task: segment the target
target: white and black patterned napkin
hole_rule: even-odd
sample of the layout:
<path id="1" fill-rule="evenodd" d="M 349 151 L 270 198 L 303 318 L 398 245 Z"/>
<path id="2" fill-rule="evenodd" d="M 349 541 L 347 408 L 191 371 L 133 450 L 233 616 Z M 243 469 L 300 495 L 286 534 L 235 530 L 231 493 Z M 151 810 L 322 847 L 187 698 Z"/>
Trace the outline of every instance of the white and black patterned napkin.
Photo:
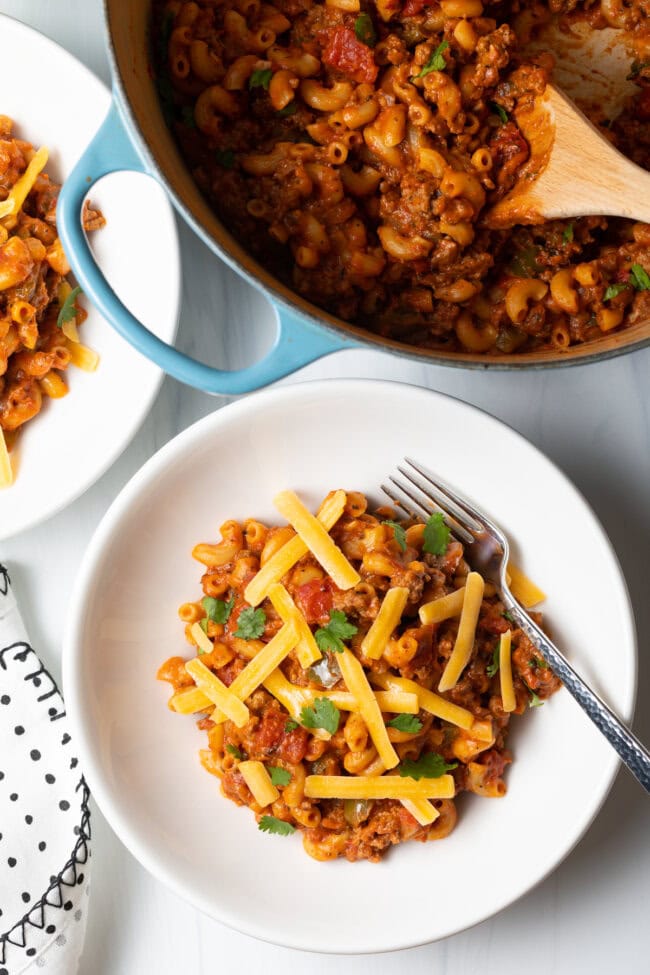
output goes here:
<path id="1" fill-rule="evenodd" d="M 69 735 L 63 701 L 55 683 L 31 647 L 13 595 L 7 570 L 0 564 L 0 975 L 16 975 L 46 970 L 53 975 L 75 975 L 84 940 L 89 886 L 90 832 L 88 802 L 89 795 Z"/>

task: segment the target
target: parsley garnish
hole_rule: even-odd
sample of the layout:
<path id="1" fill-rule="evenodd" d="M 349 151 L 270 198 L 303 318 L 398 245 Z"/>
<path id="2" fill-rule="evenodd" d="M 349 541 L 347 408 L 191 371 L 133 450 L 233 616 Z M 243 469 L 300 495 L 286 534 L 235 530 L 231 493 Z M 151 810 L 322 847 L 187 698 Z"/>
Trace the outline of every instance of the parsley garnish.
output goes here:
<path id="1" fill-rule="evenodd" d="M 284 729 L 285 733 L 290 733 L 299 727 L 297 722 L 293 720 L 288 720 L 285 725 Z"/>
<path id="2" fill-rule="evenodd" d="M 208 623 L 209 621 L 207 616 L 199 621 L 199 624 L 204 633 L 207 635 Z M 199 655 L 205 652 L 200 648 L 198 648 Z"/>
<path id="3" fill-rule="evenodd" d="M 495 114 L 499 117 L 502 123 L 508 123 L 509 117 L 506 111 L 502 106 L 495 102 L 491 102 L 490 106 Z"/>
<path id="4" fill-rule="evenodd" d="M 495 676 L 499 669 L 500 663 L 500 644 L 497 643 L 494 649 L 491 662 L 486 669 L 487 676 L 491 678 Z"/>
<path id="5" fill-rule="evenodd" d="M 633 60 L 630 68 L 630 72 L 626 78 L 626 80 L 633 80 L 638 77 L 642 70 L 647 67 L 650 67 L 650 60 L 641 61 Z"/>
<path id="6" fill-rule="evenodd" d="M 342 640 L 348 639 L 356 634 L 358 628 L 353 624 L 349 623 L 344 612 L 337 610 L 332 610 L 330 613 L 330 621 L 325 627 L 317 629 L 314 635 L 317 645 L 322 652 L 329 650 L 338 653 L 342 653 L 345 649 Z"/>
<path id="7" fill-rule="evenodd" d="M 398 770 L 401 777 L 410 777 L 416 780 L 424 778 L 438 778 L 448 771 L 457 767 L 458 763 L 447 763 L 442 756 L 433 752 L 423 754 L 417 761 L 406 759 L 398 766 Z"/>
<path id="8" fill-rule="evenodd" d="M 249 79 L 249 89 L 253 89 L 257 87 L 261 87 L 268 90 L 273 73 L 272 68 L 266 69 L 258 69 L 253 71 Z"/>
<path id="9" fill-rule="evenodd" d="M 258 824 L 259 830 L 273 834 L 285 836 L 290 835 L 295 832 L 296 827 L 289 823 L 270 815 L 263 815 Z"/>
<path id="10" fill-rule="evenodd" d="M 510 622 L 514 624 L 515 622 L 514 618 L 509 611 L 504 611 L 501 615 L 503 618 Z"/>
<path id="11" fill-rule="evenodd" d="M 235 158 L 234 152 L 230 149 L 222 150 L 218 148 L 215 152 L 215 156 L 216 162 L 224 168 L 229 169 L 233 169 Z"/>
<path id="12" fill-rule="evenodd" d="M 540 698 L 530 686 L 524 682 L 525 685 L 530 695 L 529 706 L 530 708 L 542 706 L 544 702 Z"/>
<path id="13" fill-rule="evenodd" d="M 82 292 L 81 287 L 75 287 L 68 295 L 60 309 L 57 318 L 57 327 L 61 328 L 64 324 L 74 320 L 77 314 L 77 310 L 75 306 L 76 299 Z"/>
<path id="14" fill-rule="evenodd" d="M 628 288 L 628 284 L 625 282 L 618 282 L 620 283 L 612 284 L 608 285 L 603 297 L 603 301 L 607 301 L 615 297 L 623 291 Z"/>
<path id="15" fill-rule="evenodd" d="M 643 291 L 650 290 L 650 275 L 640 264 L 636 263 L 631 266 L 630 273 L 630 280 L 635 289 L 639 291 Z"/>
<path id="16" fill-rule="evenodd" d="M 367 13 L 363 13 L 355 20 L 354 29 L 357 39 L 370 48 L 374 48 L 377 40 L 377 36 L 375 30 L 372 20 Z"/>
<path id="17" fill-rule="evenodd" d="M 545 669 L 548 667 L 544 659 L 534 658 L 529 659 L 528 664 L 532 667 L 538 669 Z"/>
<path id="18" fill-rule="evenodd" d="M 450 531 L 444 522 L 444 518 L 441 512 L 435 512 L 430 516 L 425 525 L 424 530 L 424 536 L 423 551 L 427 553 L 440 556 L 444 555 L 449 541 Z"/>
<path id="19" fill-rule="evenodd" d="M 236 746 L 231 744 L 226 744 L 226 751 L 232 755 L 239 760 L 243 760 L 244 756 L 240 749 Z"/>
<path id="20" fill-rule="evenodd" d="M 565 229 L 562 235 L 562 239 L 565 244 L 573 242 L 574 236 L 574 227 L 573 223 L 569 223 Z"/>
<path id="21" fill-rule="evenodd" d="M 399 714 L 388 723 L 388 727 L 394 728 L 399 731 L 411 734 L 416 734 L 422 729 L 423 725 L 419 718 L 415 715 L 409 714 Z"/>
<path id="22" fill-rule="evenodd" d="M 445 69 L 447 65 L 445 58 L 443 56 L 443 52 L 450 46 L 446 40 L 441 42 L 432 54 L 429 59 L 420 72 L 414 77 L 419 78 L 424 77 L 433 71 L 441 71 Z"/>
<path id="23" fill-rule="evenodd" d="M 394 538 L 402 552 L 406 550 L 406 532 L 403 526 L 397 522 L 389 520 L 382 522 L 393 529 Z"/>
<path id="24" fill-rule="evenodd" d="M 180 113 L 181 119 L 186 126 L 190 128 L 196 128 L 196 124 L 193 107 L 188 106 L 183 106 Z"/>
<path id="25" fill-rule="evenodd" d="M 202 606 L 206 613 L 206 618 L 218 624 L 224 625 L 228 620 L 234 606 L 235 600 L 233 596 L 228 602 L 211 597 L 204 597 L 201 602 Z M 201 623 L 205 622 L 202 619 Z"/>
<path id="26" fill-rule="evenodd" d="M 266 623 L 266 613 L 260 608 L 255 609 L 251 607 L 247 607 L 240 612 L 237 622 L 237 629 L 234 634 L 237 637 L 247 640 L 258 639 L 263 634 Z"/>
<path id="27" fill-rule="evenodd" d="M 283 768 L 275 766 L 267 766 L 267 769 L 270 775 L 271 781 L 274 786 L 287 786 L 291 780 L 291 773 Z"/>
<path id="28" fill-rule="evenodd" d="M 297 111 L 297 105 L 295 101 L 291 101 L 291 102 L 277 112 L 276 114 L 281 117 L 286 117 L 294 115 Z"/>
<path id="29" fill-rule="evenodd" d="M 331 734 L 335 734 L 338 729 L 340 717 L 339 709 L 326 697 L 315 698 L 313 707 L 308 706 L 304 706 L 301 711 L 300 720 L 304 727 L 312 729 L 323 729 Z"/>

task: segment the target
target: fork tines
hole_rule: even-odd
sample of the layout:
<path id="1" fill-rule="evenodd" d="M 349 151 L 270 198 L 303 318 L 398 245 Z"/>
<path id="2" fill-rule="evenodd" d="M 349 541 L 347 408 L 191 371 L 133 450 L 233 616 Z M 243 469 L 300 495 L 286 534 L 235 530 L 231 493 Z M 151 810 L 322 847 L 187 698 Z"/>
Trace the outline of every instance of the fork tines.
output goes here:
<path id="1" fill-rule="evenodd" d="M 448 527 L 457 538 L 467 544 L 471 544 L 475 540 L 470 531 L 480 531 L 482 526 L 471 514 L 467 507 L 458 497 L 451 494 L 444 482 L 418 463 L 409 458 L 405 458 L 403 463 L 409 467 L 397 466 L 402 479 L 390 476 L 391 487 L 382 484 L 381 489 L 406 516 L 417 520 L 426 519 L 433 513 L 437 511 L 441 512 Z"/>

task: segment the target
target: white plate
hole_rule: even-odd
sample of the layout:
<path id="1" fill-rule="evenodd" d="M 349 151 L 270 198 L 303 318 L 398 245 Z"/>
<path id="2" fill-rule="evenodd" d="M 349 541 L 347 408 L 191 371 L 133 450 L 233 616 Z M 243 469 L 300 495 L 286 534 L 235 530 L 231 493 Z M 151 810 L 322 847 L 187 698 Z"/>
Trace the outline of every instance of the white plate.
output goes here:
<path id="1" fill-rule="evenodd" d="M 0 492 L 0 541 L 54 514 L 79 496 L 113 463 L 132 438 L 151 407 L 163 376 L 159 369 L 132 349 L 91 307 L 87 299 L 83 302 L 90 315 L 81 329 L 81 340 L 101 354 L 99 369 L 90 375 L 70 366 L 65 375 L 71 390 L 65 399 L 45 402 L 42 412 L 24 427 L 12 456 L 15 472 L 14 485 Z M 72 168 L 105 117 L 111 96 L 102 83 L 67 52 L 39 33 L 1 14 L 2 57 L 0 61 L 0 112 L 15 119 L 15 134 L 51 151 L 46 171 L 60 183 Z M 177 236 L 172 209 L 159 183 L 141 174 L 119 173 L 98 182 L 89 197 L 106 215 L 107 227 L 90 235 L 93 249 L 110 283 L 132 311 L 159 337 L 173 342 L 177 326 L 180 286 L 180 265 Z"/>
<path id="2" fill-rule="evenodd" d="M 441 394 L 384 381 L 339 380 L 272 389 L 226 407 L 189 428 L 155 455 L 121 493 L 98 528 L 84 559 L 70 612 L 64 650 L 64 682 L 67 703 L 91 788 L 110 825 L 147 869 L 200 909 L 243 932 L 286 946 L 329 952 L 368 952 L 401 948 L 441 938 L 485 919 L 528 891 L 567 855 L 594 817 L 614 778 L 618 759 L 566 691 L 513 723 L 514 764 L 507 773 L 508 794 L 502 801 L 463 795 L 458 826 L 449 839 L 431 844 L 408 843 L 389 852 L 382 864 L 317 863 L 305 854 L 298 836 L 283 838 L 259 833 L 252 814 L 221 797 L 217 780 L 203 771 L 196 756 L 204 738 L 192 721 L 167 710 L 168 688 L 155 682 L 156 667 L 168 656 L 187 653 L 176 607 L 199 592 L 201 569 L 189 556 L 196 541 L 215 539 L 224 519 L 253 516 L 279 523 L 270 499 L 281 488 L 294 488 L 313 508 L 330 488 L 360 489 L 379 502 L 379 484 L 405 454 L 419 458 L 480 503 L 508 531 L 518 563 L 548 592 L 547 617 L 557 640 L 578 668 L 626 719 L 632 714 L 636 675 L 634 623 L 625 583 L 609 541 L 585 501 L 557 468 L 517 433 L 483 412 Z"/>

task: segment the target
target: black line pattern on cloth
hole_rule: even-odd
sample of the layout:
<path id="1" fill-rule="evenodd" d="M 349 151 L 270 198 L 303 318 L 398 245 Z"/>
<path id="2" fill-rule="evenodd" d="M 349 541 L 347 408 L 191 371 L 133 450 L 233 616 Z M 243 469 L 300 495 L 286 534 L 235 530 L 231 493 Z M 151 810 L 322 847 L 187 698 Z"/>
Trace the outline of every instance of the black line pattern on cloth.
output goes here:
<path id="1" fill-rule="evenodd" d="M 91 854 L 89 844 L 91 837 L 89 799 L 90 792 L 82 775 L 74 791 L 81 792 L 81 818 L 77 840 L 71 856 L 36 904 L 8 931 L 0 936 L 0 964 L 5 965 L 7 958 L 7 944 L 22 948 L 28 948 L 29 927 L 43 931 L 46 923 L 46 908 L 63 909 L 65 904 L 64 887 L 75 888 L 79 881 L 80 872 L 78 868 L 87 863 Z M 38 703 L 48 699 L 54 694 L 59 694 L 58 686 L 30 645 L 22 640 L 0 649 L 0 669 L 7 671 L 7 660 L 25 663 L 32 654 L 39 667 L 23 678 L 39 688 L 42 677 L 49 682 L 49 689 L 37 698 Z M 0 565 L 0 593 L 3 582 L 9 578 L 5 568 Z M 52 722 L 65 716 L 65 709 L 49 715 Z M 8 656 L 11 650 L 17 650 L 13 657 Z"/>
<path id="2" fill-rule="evenodd" d="M 0 595 L 4 596 L 8 595 L 10 580 L 9 574 L 7 568 L 0 562 Z"/>

